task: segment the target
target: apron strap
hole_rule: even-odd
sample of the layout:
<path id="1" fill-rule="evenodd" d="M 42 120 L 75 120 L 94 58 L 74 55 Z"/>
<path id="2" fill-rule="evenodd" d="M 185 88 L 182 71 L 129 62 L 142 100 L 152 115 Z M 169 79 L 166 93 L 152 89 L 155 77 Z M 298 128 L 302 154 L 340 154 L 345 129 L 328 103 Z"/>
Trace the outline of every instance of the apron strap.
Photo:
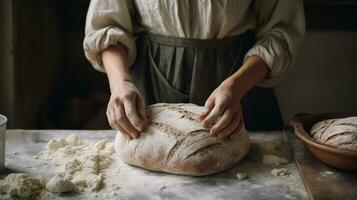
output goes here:
<path id="1" fill-rule="evenodd" d="M 160 44 L 173 46 L 177 47 L 196 48 L 222 48 L 231 46 L 235 44 L 240 41 L 246 41 L 250 40 L 255 37 L 254 36 L 254 32 L 252 31 L 247 31 L 246 33 L 239 35 L 225 38 L 217 39 L 204 39 L 186 38 L 167 36 L 150 33 L 144 33 L 144 34 L 150 42 L 158 43 Z"/>

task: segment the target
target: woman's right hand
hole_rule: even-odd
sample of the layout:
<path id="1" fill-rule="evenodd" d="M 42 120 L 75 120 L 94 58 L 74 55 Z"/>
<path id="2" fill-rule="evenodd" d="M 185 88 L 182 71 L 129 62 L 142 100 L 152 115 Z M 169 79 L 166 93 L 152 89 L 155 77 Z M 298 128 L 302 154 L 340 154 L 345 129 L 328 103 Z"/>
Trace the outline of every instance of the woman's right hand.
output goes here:
<path id="1" fill-rule="evenodd" d="M 130 81 L 127 80 L 115 85 L 117 86 L 111 89 L 111 96 L 108 105 L 106 114 L 107 114 L 108 121 L 111 127 L 121 132 L 126 138 L 130 140 L 139 137 L 140 132 L 142 131 L 147 120 L 145 113 L 144 101 L 135 85 Z"/>
<path id="2" fill-rule="evenodd" d="M 129 140 L 139 137 L 140 132 L 142 131 L 147 120 L 145 114 L 144 102 L 138 90 L 132 82 L 127 66 L 128 54 L 126 48 L 119 43 L 117 45 L 109 47 L 101 52 L 101 56 L 104 68 L 107 74 L 110 86 L 111 96 L 107 108 L 107 115 L 108 121 L 111 127 L 121 132 Z"/>

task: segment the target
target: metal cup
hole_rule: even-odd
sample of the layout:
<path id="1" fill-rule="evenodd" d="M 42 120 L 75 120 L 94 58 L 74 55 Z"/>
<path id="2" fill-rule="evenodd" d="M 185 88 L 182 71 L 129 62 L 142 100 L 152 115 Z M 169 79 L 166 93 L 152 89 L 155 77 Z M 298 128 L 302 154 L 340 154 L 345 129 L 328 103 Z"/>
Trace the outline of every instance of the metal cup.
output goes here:
<path id="1" fill-rule="evenodd" d="M 0 114 L 0 170 L 1 172 L 4 168 L 5 162 L 5 142 L 6 128 L 7 118 L 4 116 Z"/>

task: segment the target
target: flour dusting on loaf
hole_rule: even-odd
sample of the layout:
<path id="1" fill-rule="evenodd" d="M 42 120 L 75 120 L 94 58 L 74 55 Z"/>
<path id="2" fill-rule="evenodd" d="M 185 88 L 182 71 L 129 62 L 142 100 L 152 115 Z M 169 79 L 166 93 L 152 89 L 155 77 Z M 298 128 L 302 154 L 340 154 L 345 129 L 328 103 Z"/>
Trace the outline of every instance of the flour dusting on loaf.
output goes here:
<path id="1" fill-rule="evenodd" d="M 325 120 L 318 123 L 312 126 L 311 131 L 311 136 L 319 142 L 332 146 L 333 146 L 339 149 L 350 150 L 357 151 L 357 117 L 347 117 L 349 118 L 333 119 Z"/>
<path id="2" fill-rule="evenodd" d="M 203 127 L 201 122 L 197 116 L 204 111 L 203 107 L 192 104 L 155 104 L 147 107 L 147 114 L 150 122 L 145 128 L 138 139 L 128 141 L 121 133 L 117 135 L 114 146 L 120 157 L 124 162 L 150 170 L 186 175 L 200 176 L 215 173 L 227 169 L 245 157 L 249 150 L 251 143 L 248 135 L 243 126 L 229 137 L 223 141 L 209 135 L 209 130 Z"/>

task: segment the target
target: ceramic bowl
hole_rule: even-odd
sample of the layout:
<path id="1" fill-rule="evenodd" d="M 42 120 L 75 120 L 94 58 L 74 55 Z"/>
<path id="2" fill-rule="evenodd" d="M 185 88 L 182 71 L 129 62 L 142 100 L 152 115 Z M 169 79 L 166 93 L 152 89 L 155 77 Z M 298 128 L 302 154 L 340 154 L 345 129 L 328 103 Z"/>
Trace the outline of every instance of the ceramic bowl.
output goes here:
<path id="1" fill-rule="evenodd" d="M 317 123 L 324 120 L 336 118 L 343 118 L 357 115 L 352 114 L 326 113 L 328 114 L 320 114 L 316 115 L 306 114 L 298 114 L 292 119 L 290 124 L 293 126 L 296 136 L 303 141 L 311 152 L 316 158 L 329 165 L 336 168 L 351 171 L 357 171 L 357 151 L 353 151 L 338 149 L 332 146 L 321 143 L 312 138 L 309 133 L 312 126 Z"/>

